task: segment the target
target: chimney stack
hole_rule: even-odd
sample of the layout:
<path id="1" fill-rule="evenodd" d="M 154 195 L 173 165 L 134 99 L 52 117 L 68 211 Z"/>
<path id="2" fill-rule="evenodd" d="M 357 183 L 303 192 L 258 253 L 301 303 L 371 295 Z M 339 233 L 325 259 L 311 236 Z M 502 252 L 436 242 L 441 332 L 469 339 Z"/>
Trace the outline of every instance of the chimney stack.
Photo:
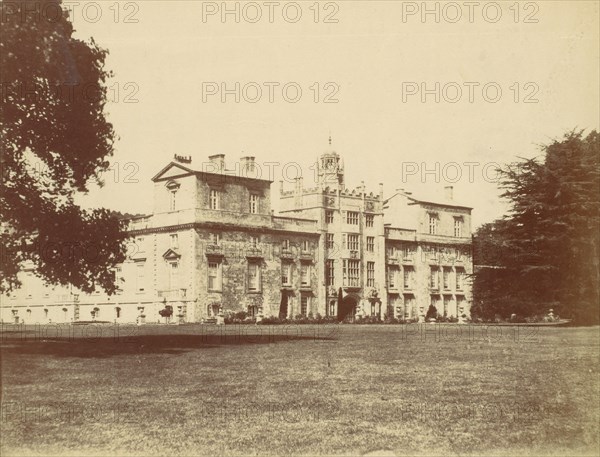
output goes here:
<path id="1" fill-rule="evenodd" d="M 255 157 L 251 156 L 245 156 L 240 159 L 241 167 L 241 176 L 246 177 L 256 177 Z"/>
<path id="2" fill-rule="evenodd" d="M 453 186 L 446 186 L 444 187 L 445 193 L 445 199 L 448 201 L 453 201 Z"/>
<path id="3" fill-rule="evenodd" d="M 209 156 L 209 162 L 217 169 L 213 172 L 220 173 L 224 172 L 225 168 L 225 155 L 223 154 L 215 154 L 217 155 L 213 155 Z"/>

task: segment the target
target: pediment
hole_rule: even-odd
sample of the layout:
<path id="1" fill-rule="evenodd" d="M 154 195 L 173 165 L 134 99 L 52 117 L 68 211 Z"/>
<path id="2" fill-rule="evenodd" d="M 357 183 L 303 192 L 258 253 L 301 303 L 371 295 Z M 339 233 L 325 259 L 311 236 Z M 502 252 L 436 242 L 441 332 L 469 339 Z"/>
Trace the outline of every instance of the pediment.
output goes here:
<path id="1" fill-rule="evenodd" d="M 184 176 L 194 173 L 194 170 L 184 166 L 181 163 L 172 162 L 164 168 L 156 175 L 152 179 L 152 181 L 155 181 Z"/>
<path id="2" fill-rule="evenodd" d="M 182 257 L 181 256 L 181 255 L 174 250 L 170 248 L 161 256 L 166 260 L 177 260 Z"/>

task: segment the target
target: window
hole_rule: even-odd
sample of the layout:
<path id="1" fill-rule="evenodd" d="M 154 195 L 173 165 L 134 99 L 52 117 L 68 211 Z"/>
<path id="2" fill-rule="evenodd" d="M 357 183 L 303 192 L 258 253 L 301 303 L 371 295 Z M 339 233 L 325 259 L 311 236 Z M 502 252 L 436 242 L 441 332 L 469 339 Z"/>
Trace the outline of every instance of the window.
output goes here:
<path id="1" fill-rule="evenodd" d="M 177 204 L 176 199 L 177 190 L 170 190 L 170 194 L 169 199 L 170 197 L 169 210 L 171 211 L 175 211 L 176 209 Z"/>
<path id="2" fill-rule="evenodd" d="M 254 292 L 259 292 L 261 287 L 260 278 L 260 266 L 256 263 L 248 263 L 248 290 Z"/>
<path id="3" fill-rule="evenodd" d="M 302 264 L 301 267 L 301 286 L 310 286 L 310 274 L 311 272 L 310 265 L 306 264 Z"/>
<path id="4" fill-rule="evenodd" d="M 211 189 L 210 192 L 210 209 L 216 210 L 219 209 L 220 205 L 219 198 L 219 193 L 216 189 Z"/>
<path id="5" fill-rule="evenodd" d="M 335 261 L 333 260 L 327 260 L 326 267 L 326 282 L 327 286 L 333 286 L 335 281 L 335 275 L 334 271 Z"/>
<path id="6" fill-rule="evenodd" d="M 251 235 L 250 238 L 250 245 L 253 247 L 257 247 L 257 246 L 259 242 L 259 237 L 254 235 Z"/>
<path id="7" fill-rule="evenodd" d="M 394 246 L 390 246 L 387 248 L 387 252 L 388 258 L 394 259 L 395 257 L 396 259 L 396 247 Z"/>
<path id="8" fill-rule="evenodd" d="M 404 267 L 403 274 L 404 289 L 410 289 L 412 288 L 413 268 L 411 267 Z"/>
<path id="9" fill-rule="evenodd" d="M 355 251 L 359 250 L 359 235 L 357 234 L 348 234 L 347 241 L 348 239 L 348 249 L 351 250 L 355 250 Z"/>
<path id="10" fill-rule="evenodd" d="M 370 252 L 374 252 L 374 242 L 375 238 L 370 236 L 368 236 L 367 239 L 367 251 Z"/>
<path id="11" fill-rule="evenodd" d="M 328 233 L 326 236 L 326 248 L 329 249 L 334 249 L 335 242 L 334 241 L 334 234 Z"/>
<path id="12" fill-rule="evenodd" d="M 177 287 L 179 283 L 179 263 L 177 262 L 170 262 L 169 265 L 169 280 L 170 288 L 173 289 L 177 288 Z"/>
<path id="13" fill-rule="evenodd" d="M 343 277 L 344 285 L 347 286 L 356 287 L 360 286 L 360 260 L 343 259 Z"/>
<path id="14" fill-rule="evenodd" d="M 367 287 L 374 287 L 375 285 L 375 262 L 367 262 Z"/>
<path id="15" fill-rule="evenodd" d="M 465 271 L 461 268 L 457 268 L 456 271 L 456 288 L 457 290 L 461 290 L 463 289 L 464 275 Z"/>
<path id="16" fill-rule="evenodd" d="M 454 236 L 457 237 L 462 237 L 462 230 L 463 222 L 462 218 L 454 218 Z"/>
<path id="17" fill-rule="evenodd" d="M 288 263 L 284 263 L 282 266 L 282 285 L 285 286 L 291 286 L 292 282 L 292 264 Z"/>
<path id="18" fill-rule="evenodd" d="M 258 212 L 258 195 L 254 194 L 251 194 L 249 198 L 249 212 L 252 214 L 257 214 Z"/>
<path id="19" fill-rule="evenodd" d="M 209 234 L 210 240 L 210 244 L 212 245 L 219 246 L 220 244 L 221 238 L 221 234 L 219 233 L 214 232 Z"/>
<path id="20" fill-rule="evenodd" d="M 136 264 L 136 290 L 139 292 L 143 292 L 145 289 L 145 264 L 143 263 L 140 263 Z"/>
<path id="21" fill-rule="evenodd" d="M 366 227 L 373 227 L 374 225 L 374 215 L 366 215 L 365 218 L 365 223 Z"/>
<path id="22" fill-rule="evenodd" d="M 283 250 L 289 250 L 290 248 L 290 243 L 289 239 L 285 239 L 284 241 L 283 239 L 282 246 Z"/>
<path id="23" fill-rule="evenodd" d="M 396 289 L 396 281 L 397 269 L 395 268 L 389 268 L 388 271 L 388 288 L 391 289 Z"/>
<path id="24" fill-rule="evenodd" d="M 307 316 L 308 312 L 309 297 L 305 295 L 302 295 L 301 298 L 301 307 L 300 311 L 303 316 Z"/>
<path id="25" fill-rule="evenodd" d="M 171 234 L 170 237 L 170 245 L 172 249 L 178 249 L 179 245 L 178 244 L 178 235 L 176 234 Z"/>
<path id="26" fill-rule="evenodd" d="M 332 224 L 334 221 L 334 211 L 327 210 L 326 213 L 326 223 L 328 224 Z"/>
<path id="27" fill-rule="evenodd" d="M 116 318 L 120 318 L 121 316 L 121 308 L 119 307 L 115 307 L 116 314 Z M 65 313 L 66 315 L 66 312 Z"/>
<path id="28" fill-rule="evenodd" d="M 354 225 L 358 225 L 359 221 L 359 212 L 349 211 L 347 213 L 347 224 Z"/>
<path id="29" fill-rule="evenodd" d="M 208 262 L 208 291 L 222 291 L 222 266 L 221 262 Z"/>
<path id="30" fill-rule="evenodd" d="M 248 307 L 247 308 L 249 317 L 253 318 L 257 316 L 258 312 L 258 306 L 254 305 L 248 305 Z"/>
<path id="31" fill-rule="evenodd" d="M 444 268 L 443 271 L 443 288 L 446 290 L 450 289 L 450 275 L 451 271 L 450 268 Z"/>
<path id="32" fill-rule="evenodd" d="M 437 215 L 430 214 L 429 217 L 429 234 L 433 235 L 437 234 L 438 226 L 438 219 Z"/>
<path id="33" fill-rule="evenodd" d="M 412 251 L 410 247 L 405 245 L 402 250 L 403 255 L 403 259 L 408 259 L 412 257 Z"/>
<path id="34" fill-rule="evenodd" d="M 144 243 L 144 237 L 137 237 L 136 240 L 137 253 L 143 253 L 145 252 Z"/>
<path id="35" fill-rule="evenodd" d="M 303 240 L 302 243 L 302 251 L 305 252 L 309 252 L 309 242 L 307 240 Z"/>
<path id="36" fill-rule="evenodd" d="M 433 290 L 438 288 L 438 277 L 439 273 L 437 267 L 431 267 L 430 272 L 430 286 Z"/>

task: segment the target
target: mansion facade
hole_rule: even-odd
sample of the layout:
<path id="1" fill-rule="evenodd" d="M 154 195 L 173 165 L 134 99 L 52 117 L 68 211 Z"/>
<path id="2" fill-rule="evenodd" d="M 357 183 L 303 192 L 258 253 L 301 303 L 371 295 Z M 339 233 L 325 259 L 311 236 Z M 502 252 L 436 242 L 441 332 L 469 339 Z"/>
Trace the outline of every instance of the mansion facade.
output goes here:
<path id="1" fill-rule="evenodd" d="M 305 187 L 301 176 L 289 190 L 280 182 L 278 215 L 271 208 L 271 181 L 256 177 L 254 157 L 243 157 L 234 172 L 226 167 L 225 155 L 211 155 L 209 165 L 200 171 L 191 168 L 191 159 L 178 157 L 154 176 L 153 214 L 129 219 L 130 247 L 126 261 L 115 269 L 118 292 L 110 296 L 99 290 L 91 294 L 84 294 L 72 288 L 45 285 L 26 264 L 21 272 L 22 288 L 9 295 L 0 295 L 0 320 L 6 323 L 54 323 L 90 321 L 139 324 L 166 322 L 159 312 L 169 306 L 173 310 L 171 322 L 200 322 L 223 314 L 244 311 L 251 316 L 275 316 L 293 318 L 312 315 L 335 316 L 340 320 L 360 316 L 392 317 L 423 321 L 429 305 L 433 304 L 442 316 L 470 316 L 472 263 L 471 208 L 453 203 L 451 187 L 447 187 L 445 202 L 424 201 L 401 189 L 385 198 L 381 183 L 377 192 L 367 192 L 363 183 L 352 191 L 345 188 L 343 160 L 330 149 L 319 157 L 317 171 L 318 180 L 313 187 Z"/>

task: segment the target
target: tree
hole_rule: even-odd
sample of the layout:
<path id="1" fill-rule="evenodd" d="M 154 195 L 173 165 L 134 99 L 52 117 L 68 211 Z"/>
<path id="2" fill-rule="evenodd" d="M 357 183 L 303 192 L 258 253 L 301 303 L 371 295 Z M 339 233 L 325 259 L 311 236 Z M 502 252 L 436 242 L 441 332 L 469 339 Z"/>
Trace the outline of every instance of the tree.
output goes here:
<path id="1" fill-rule="evenodd" d="M 475 261 L 480 264 L 476 277 L 474 293 L 478 294 L 476 306 L 482 314 L 498 311 L 521 314 L 545 313 L 552 307 L 560 316 L 569 316 L 582 323 L 599 322 L 598 305 L 600 298 L 600 272 L 598 263 L 600 238 L 600 137 L 595 130 L 584 137 L 582 131 L 573 131 L 566 134 L 563 139 L 542 147 L 544 159 L 524 159 L 501 169 L 503 196 L 511 202 L 510 213 L 502 220 L 481 228 L 475 236 Z"/>
<path id="2" fill-rule="evenodd" d="M 72 284 L 85 292 L 92 292 L 98 285 L 111 294 L 116 289 L 111 268 L 125 259 L 124 223 L 105 209 L 84 210 L 73 202 L 77 192 L 87 192 L 90 179 L 100 181 L 100 174 L 108 168 L 115 138 L 113 127 L 105 118 L 104 109 L 107 99 L 106 81 L 110 74 L 103 68 L 107 52 L 97 46 L 93 40 L 89 43 L 73 38 L 73 28 L 59 0 L 19 1 L 1 3 L 2 31 L 0 38 L 0 80 L 2 92 L 0 116 L 0 157 L 1 175 L 0 210 L 2 254 L 0 265 L 0 291 L 10 290 L 21 285 L 16 274 L 23 265 L 33 266 L 37 275 L 54 284 Z"/>

